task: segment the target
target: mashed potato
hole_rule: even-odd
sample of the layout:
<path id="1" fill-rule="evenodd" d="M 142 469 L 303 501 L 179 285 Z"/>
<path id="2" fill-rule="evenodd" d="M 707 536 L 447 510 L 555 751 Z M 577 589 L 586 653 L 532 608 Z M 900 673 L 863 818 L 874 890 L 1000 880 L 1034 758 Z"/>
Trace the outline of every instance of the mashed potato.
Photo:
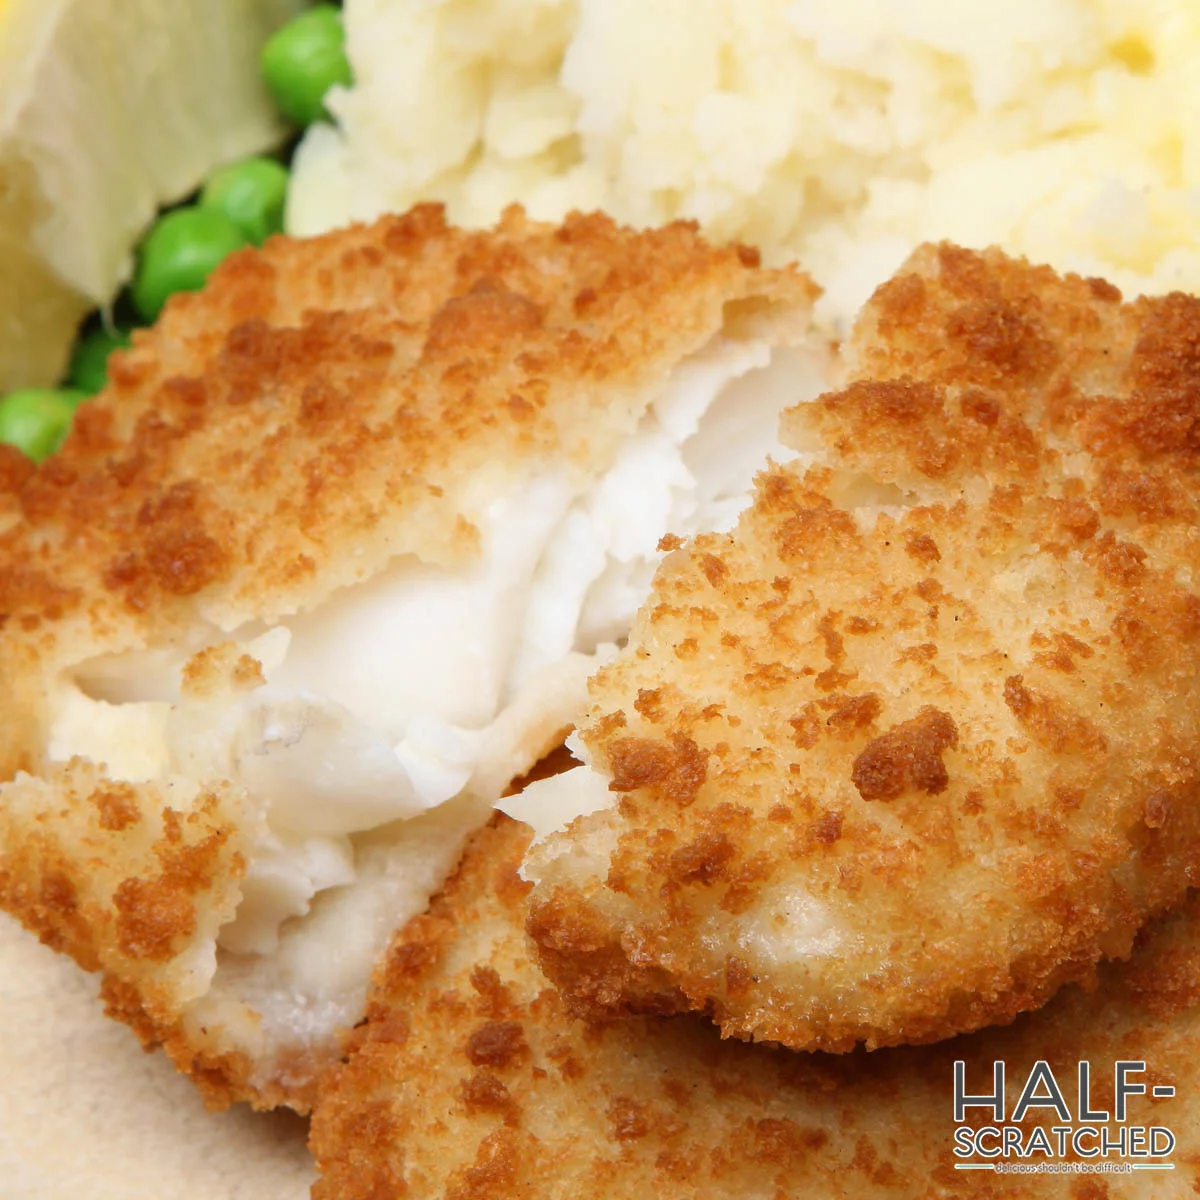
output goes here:
<path id="1" fill-rule="evenodd" d="M 827 290 L 822 314 L 841 325 L 921 240 L 945 237 L 976 248 L 991 243 L 1065 269 L 1103 274 L 1131 292 L 1200 287 L 1200 88 L 1200 7 L 1191 0 L 911 0 L 502 0 L 483 6 L 468 1 L 347 0 L 345 11 L 356 85 L 331 100 L 339 125 L 312 129 L 298 156 L 289 219 L 293 232 L 309 233 L 438 197 L 463 224 L 491 223 L 505 204 L 520 200 L 536 217 L 557 218 L 571 208 L 602 207 L 624 221 L 646 225 L 677 217 L 695 217 L 711 236 L 759 243 L 772 261 L 797 257 Z"/>

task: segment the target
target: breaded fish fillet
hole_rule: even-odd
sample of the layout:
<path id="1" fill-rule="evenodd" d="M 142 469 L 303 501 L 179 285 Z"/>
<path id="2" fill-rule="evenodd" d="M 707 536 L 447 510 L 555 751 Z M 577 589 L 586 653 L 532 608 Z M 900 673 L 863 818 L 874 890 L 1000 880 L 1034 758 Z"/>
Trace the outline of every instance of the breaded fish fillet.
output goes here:
<path id="1" fill-rule="evenodd" d="M 573 217 L 560 227 L 532 224 L 514 209 L 493 232 L 450 229 L 435 205 L 398 217 L 306 242 L 279 239 L 230 259 L 202 293 L 175 298 L 158 325 L 111 365 L 112 386 L 80 412 L 64 450 L 37 471 L 5 458 L 0 516 L 0 904 L 88 969 L 102 971 L 109 1008 L 196 1078 L 214 1105 L 240 1097 L 304 1108 L 338 1030 L 360 1019 L 370 969 L 399 924 L 424 909 L 506 783 L 557 742 L 580 710 L 597 649 L 623 634 L 648 587 L 665 529 L 732 520 L 746 501 L 755 462 L 777 438 L 779 411 L 807 386 L 801 360 L 782 351 L 804 340 L 813 288 L 795 271 L 762 271 L 752 250 L 709 248 L 687 224 L 638 234 L 601 217 Z M 719 452 L 734 437 L 747 443 L 740 456 Z"/>
<path id="2" fill-rule="evenodd" d="M 511 822 L 478 834 L 457 877 L 431 909 L 399 936 L 379 974 L 366 1025 L 355 1032 L 348 1063 L 332 1074 L 315 1110 L 310 1141 L 322 1173 L 313 1200 L 361 1200 L 409 1195 L 427 1200 L 497 1200 L 528 1196 L 557 1200 L 738 1200 L 1001 1197 L 1011 1200 L 1181 1197 L 1200 1185 L 1200 1107 L 1195 1088 L 1200 1037 L 1200 909 L 1194 904 L 1153 933 L 1131 963 L 1104 967 L 1100 989 L 1089 995 L 1070 987 L 1045 1009 L 1010 1026 L 936 1045 L 830 1057 L 721 1040 L 715 1028 L 696 1017 L 637 1017 L 590 1025 L 571 1018 L 539 969 L 523 933 L 527 888 L 515 873 L 529 832 Z M 966 1108 L 963 1153 L 955 1156 L 954 1061 L 964 1062 L 963 1091 L 973 1095 L 993 1090 L 995 1061 L 1006 1063 L 1004 1119 L 1028 1145 L 1039 1127 L 1052 1137 L 1050 1158 L 1087 1159 L 1058 1149 L 1054 1124 L 1078 1127 L 1077 1062 L 1089 1060 L 1089 1107 L 1111 1115 L 1078 1140 L 1083 1156 L 1124 1127 L 1168 1129 L 1178 1141 L 1171 1154 L 1141 1161 L 1173 1161 L 1175 1170 L 1113 1175 L 1006 1176 L 956 1169 L 955 1163 L 994 1164 L 964 1139 L 996 1118 L 990 1109 Z M 1019 1095 L 1038 1059 L 1047 1061 L 1072 1115 L 1035 1107 L 1014 1125 Z M 1114 1069 L 1118 1059 L 1144 1060 L 1147 1070 L 1125 1076 L 1146 1093 L 1128 1095 L 1122 1123 L 1114 1118 Z M 990 1153 L 999 1138 L 983 1133 L 978 1144 Z M 1174 1098 L 1152 1098 L 1153 1088 L 1175 1087 Z M 1041 1152 L 1021 1161 L 1011 1152 L 1005 1162 L 1048 1162 Z"/>
<path id="3" fill-rule="evenodd" d="M 810 459 L 766 472 L 735 533 L 698 537 L 665 561 L 624 653 L 594 679 L 581 743 L 591 765 L 539 785 L 506 810 L 549 829 L 591 812 L 533 851 L 531 926 L 548 972 L 581 1010 L 706 1011 L 731 1035 L 832 1050 L 927 1041 L 1013 1019 L 1104 958 L 1126 956 L 1138 927 L 1200 880 L 1200 489 L 1200 299 L 1176 295 L 1124 304 L 1111 286 L 945 245 L 924 248 L 870 301 L 848 349 L 849 385 L 785 415 L 785 437 Z"/>

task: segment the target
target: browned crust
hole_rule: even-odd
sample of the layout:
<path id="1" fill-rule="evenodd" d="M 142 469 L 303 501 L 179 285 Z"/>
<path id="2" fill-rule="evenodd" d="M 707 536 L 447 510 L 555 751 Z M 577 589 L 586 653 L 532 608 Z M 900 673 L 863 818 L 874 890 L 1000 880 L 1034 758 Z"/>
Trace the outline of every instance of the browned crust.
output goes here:
<path id="1" fill-rule="evenodd" d="M 266 1065 L 224 1044 L 222 1030 L 200 1028 L 186 1018 L 186 952 L 215 937 L 216 924 L 233 912 L 248 836 L 236 797 L 223 790 L 182 798 L 186 806 L 172 809 L 165 787 L 152 784 L 117 784 L 103 778 L 89 765 L 75 762 L 47 781 L 23 778 L 8 786 L 0 813 L 0 904 L 43 942 L 101 977 L 100 993 L 108 1015 L 129 1025 L 147 1050 L 162 1047 L 175 1066 L 193 1079 L 210 1109 L 246 1100 L 259 1109 L 286 1104 L 303 1113 L 312 1106 L 317 1079 L 337 1050 L 333 1045 L 294 1048 L 283 1058 Z"/>
<path id="2" fill-rule="evenodd" d="M 198 921 L 197 899 L 241 874 L 241 838 L 235 833 L 230 805 L 219 793 L 201 794 L 183 810 L 172 808 L 166 789 L 150 784 L 114 784 L 78 760 L 45 781 L 24 777 L 7 787 L 0 822 L 5 852 L 0 861 L 0 902 L 46 944 L 70 954 L 84 969 L 93 970 L 115 957 L 157 972 L 195 937 Z M 124 834 L 128 844 L 121 861 L 113 862 L 105 852 Z"/>
<path id="3" fill-rule="evenodd" d="M 199 1045 L 186 1029 L 182 1020 L 158 1016 L 144 999 L 138 987 L 114 974 L 105 971 L 101 978 L 100 995 L 106 1015 L 130 1027 L 146 1051 L 162 1049 L 177 1070 L 190 1078 L 210 1111 L 219 1111 L 244 1100 L 260 1110 L 286 1105 L 301 1113 L 308 1113 L 315 1099 L 315 1080 L 328 1065 L 329 1057 L 315 1065 L 305 1086 L 284 1088 L 277 1082 L 262 1083 L 255 1065 L 246 1054 L 233 1051 L 215 1052 L 211 1046 Z"/>
<path id="4" fill-rule="evenodd" d="M 490 478 L 521 480 L 547 460 L 600 471 L 673 366 L 726 327 L 733 337 L 804 326 L 814 288 L 795 271 L 763 271 L 751 250 L 709 247 L 690 223 L 637 233 L 599 215 L 572 215 L 560 226 L 536 224 L 511 208 L 494 230 L 470 232 L 448 226 L 440 206 L 429 204 L 397 217 L 303 241 L 280 237 L 227 259 L 202 292 L 173 296 L 159 322 L 111 361 L 109 387 L 79 411 L 64 449 L 32 473 L 5 457 L 0 465 L 0 551 L 0 656 L 16 686 L 0 714 L 12 720 L 39 709 L 39 671 L 82 644 L 84 654 L 166 641 L 201 614 L 227 627 L 311 607 L 340 587 L 365 579 L 405 552 L 435 563 L 453 562 L 477 552 L 480 483 Z M 10 723 L 0 744 L 0 780 L 40 751 Z"/>
<path id="5" fill-rule="evenodd" d="M 159 322 L 111 360 L 108 388 L 80 410 L 64 449 L 35 470 L 0 447 L 0 880 L 0 904 L 89 970 L 105 970 L 108 1006 L 200 1080 L 208 1100 L 271 1102 L 279 1090 L 249 1091 L 247 1057 L 188 1031 L 173 973 L 197 935 L 198 896 L 224 904 L 240 873 L 248 818 L 223 815 L 224 842 L 207 879 L 182 862 L 156 868 L 135 817 L 157 823 L 170 807 L 153 785 L 125 791 L 89 774 L 86 785 L 46 764 L 46 741 L 61 676 L 94 655 L 187 642 L 187 634 L 306 610 L 409 553 L 432 563 L 455 563 L 479 551 L 479 512 L 498 486 L 517 485 L 547 464 L 578 470 L 583 479 L 602 471 L 676 364 L 718 335 L 788 339 L 803 331 L 814 289 L 796 270 L 762 271 L 752 250 L 710 247 L 686 222 L 639 233 L 599 216 L 573 215 L 560 225 L 539 225 L 512 208 L 492 231 L 451 228 L 438 204 L 404 214 L 306 241 L 280 237 L 227 259 L 202 292 L 173 297 Z M 239 687 L 262 681 L 258 664 L 224 645 L 193 657 L 184 682 L 197 694 L 218 680 Z M 288 1102 L 304 1106 L 313 1069 L 300 1050 L 277 1070 L 301 1081 Z M 10 782 L 20 769 L 40 773 L 47 782 Z M 220 780 L 201 780 L 214 795 L 231 792 Z"/>
<path id="6" fill-rule="evenodd" d="M 936 1046 L 844 1055 L 796 1054 L 720 1040 L 715 1030 L 694 1018 L 627 1018 L 604 1025 L 573 1021 L 540 974 L 522 933 L 527 891 L 514 874 L 529 835 L 502 817 L 475 840 L 459 873 L 430 911 L 399 934 L 377 982 L 366 1023 L 351 1040 L 348 1061 L 329 1075 L 313 1118 L 311 1143 L 321 1174 L 313 1200 L 415 1196 L 436 1200 L 499 1200 L 526 1195 L 568 1200 L 643 1198 L 733 1200 L 747 1196 L 906 1199 L 1135 1197 L 1145 1193 L 1139 1179 L 969 1176 L 953 1169 L 952 1062 L 963 1059 L 971 1087 L 989 1080 L 995 1059 L 1007 1062 L 1011 1105 L 1034 1061 L 1046 1058 L 1070 1095 L 1080 1058 L 1093 1063 L 1093 1101 L 1111 1110 L 1112 1062 L 1119 1057 L 1148 1060 L 1154 1084 L 1176 1084 L 1178 1097 L 1129 1111 L 1133 1123 L 1162 1123 L 1179 1136 L 1172 1182 L 1181 1194 L 1196 1186 L 1200 1147 L 1191 1069 L 1200 1041 L 1197 905 L 1153 933 L 1125 969 L 1105 968 L 1096 992 L 1068 989 L 1048 1007 L 1012 1026 Z M 1022 1127 L 1056 1124 L 1057 1115 L 1035 1112 Z M 503 1053 L 478 1053 L 494 1040 Z"/>
<path id="7" fill-rule="evenodd" d="M 537 852 L 530 929 L 542 948 L 543 964 L 579 1011 L 689 1009 L 711 1013 L 728 1034 L 833 1050 L 931 1040 L 1013 1018 L 1108 956 L 1126 954 L 1137 928 L 1200 881 L 1200 772 L 1192 751 L 1200 732 L 1194 699 L 1200 679 L 1200 488 L 1200 300 L 1178 295 L 1121 304 L 1113 289 L 1003 257 L 927 246 L 870 302 L 848 349 L 850 384 L 784 416 L 787 438 L 818 461 L 768 470 L 735 534 L 699 537 L 666 560 L 625 652 L 595 679 L 583 739 L 619 797 L 614 809 L 582 820 Z M 593 855 L 565 853 L 571 842 L 604 845 L 605 867 L 583 869 Z"/>
<path id="8" fill-rule="evenodd" d="M 178 1068 L 195 1079 L 209 1107 L 222 1107 L 241 1099 L 269 1108 L 286 1100 L 312 1103 L 312 1084 L 292 1095 L 272 1082 L 261 1089 L 251 1082 L 255 1066 L 244 1055 L 220 1049 L 220 1033 L 190 1030 L 181 1016 L 181 991 L 187 984 L 183 959 L 196 942 L 213 937 L 219 915 L 232 913 L 247 840 L 236 798 L 222 789 L 189 797 L 186 787 L 174 800 L 160 784 L 112 784 L 87 764 L 75 762 L 44 781 L 23 777 L 6 787 L 0 813 L 0 904 L 46 945 L 73 958 L 84 970 L 101 974 L 101 992 L 108 1014 L 130 1025 L 146 1048 L 162 1045 Z"/>

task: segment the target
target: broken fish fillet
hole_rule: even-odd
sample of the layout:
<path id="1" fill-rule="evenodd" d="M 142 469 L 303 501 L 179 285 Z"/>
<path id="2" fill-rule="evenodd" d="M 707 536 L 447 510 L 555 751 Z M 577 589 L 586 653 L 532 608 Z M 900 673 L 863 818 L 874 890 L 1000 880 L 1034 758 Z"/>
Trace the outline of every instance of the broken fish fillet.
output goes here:
<path id="1" fill-rule="evenodd" d="M 318 1069 L 361 1014 L 369 971 L 399 923 L 423 910 L 505 785 L 553 746 L 584 704 L 584 680 L 607 640 L 622 635 L 647 588 L 665 530 L 732 522 L 789 400 L 819 387 L 805 376 L 810 284 L 794 271 L 760 271 L 753 251 L 709 248 L 688 225 L 635 234 L 602 217 L 573 217 L 559 228 L 532 224 L 514 209 L 493 232 L 461 233 L 432 206 L 307 242 L 280 239 L 229 260 L 204 292 L 173 301 L 160 323 L 112 364 L 110 389 L 81 410 L 66 448 L 35 473 L 9 456 L 0 501 L 0 761 L 0 903 L 46 940 L 103 975 L 108 1007 L 195 1077 L 214 1106 L 238 1099 L 306 1108 Z M 721 453 L 731 438 L 746 442 L 742 455 Z"/>
<path id="2" fill-rule="evenodd" d="M 1089 995 L 1072 986 L 1041 1011 L 1013 1025 L 933 1046 L 831 1056 L 725 1041 L 699 1017 L 635 1017 L 591 1025 L 571 1018 L 539 969 L 523 932 L 527 889 L 515 872 L 529 831 L 510 823 L 479 833 L 448 891 L 398 937 L 378 978 L 365 1025 L 354 1033 L 347 1064 L 335 1070 L 315 1109 L 310 1142 L 322 1174 L 313 1200 L 411 1195 L 435 1199 L 534 1196 L 555 1200 L 642 1200 L 743 1200 L 748 1197 L 842 1197 L 848 1200 L 947 1200 L 951 1197 L 1162 1197 L 1183 1196 L 1200 1183 L 1200 1124 L 1193 1084 L 1200 1041 L 1200 910 L 1195 903 L 1151 933 L 1130 963 L 1103 967 L 1099 989 Z M 991 1092 L 995 1061 L 1006 1063 L 1005 1120 L 1026 1146 L 1044 1136 L 1056 1152 L 1055 1125 L 1083 1129 L 1079 1148 L 1088 1155 L 1105 1135 L 1132 1145 L 1132 1130 L 1156 1126 L 1174 1134 L 1173 1171 L 1087 1177 L 1068 1173 L 1005 1177 L 955 1170 L 955 1162 L 996 1163 L 978 1153 L 955 1154 L 954 1061 L 963 1061 L 965 1092 Z M 1072 1119 L 1044 1103 L 1013 1124 L 1021 1088 L 1040 1059 L 1050 1066 Z M 1089 1126 L 1078 1122 L 1078 1062 L 1090 1062 L 1089 1105 L 1114 1119 Z M 1144 1062 L 1145 1072 L 1131 1072 L 1124 1121 L 1115 1119 L 1114 1071 L 1119 1059 Z M 990 1108 L 965 1110 L 967 1132 L 995 1122 Z M 1080 1156 L 1032 1154 L 1027 1163 Z M 978 1144 L 990 1151 L 1000 1140 L 988 1134 Z M 1174 1089 L 1174 1097 L 1153 1097 L 1150 1089 Z"/>
<path id="3" fill-rule="evenodd" d="M 768 471 L 734 533 L 699 536 L 665 561 L 622 655 L 594 678 L 579 751 L 589 763 L 504 805 L 549 836 L 531 852 L 531 927 L 547 971 L 579 1010 L 707 1011 L 728 1035 L 834 1050 L 932 1040 L 1014 1018 L 1105 957 L 1124 957 L 1139 926 L 1200 882 L 1200 549 L 1197 474 L 1200 422 L 1200 300 L 1179 294 L 1125 304 L 1111 286 L 948 245 L 925 247 L 869 303 L 847 350 L 850 385 L 784 415 L 785 439 L 808 460 Z"/>

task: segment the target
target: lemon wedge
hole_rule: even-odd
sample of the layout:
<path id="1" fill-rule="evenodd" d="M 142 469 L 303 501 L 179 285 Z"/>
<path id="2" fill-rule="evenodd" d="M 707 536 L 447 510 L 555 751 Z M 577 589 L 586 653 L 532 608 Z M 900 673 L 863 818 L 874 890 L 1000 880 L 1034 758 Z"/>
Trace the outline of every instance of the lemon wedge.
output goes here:
<path id="1" fill-rule="evenodd" d="M 187 195 L 215 166 L 278 143 L 285 130 L 258 76 L 258 51 L 271 32 L 306 5 L 300 0 L 0 0 L 0 321 L 0 389 L 54 383 L 63 370 L 78 321 L 89 308 L 107 303 L 130 274 L 133 246 L 161 206 Z"/>

